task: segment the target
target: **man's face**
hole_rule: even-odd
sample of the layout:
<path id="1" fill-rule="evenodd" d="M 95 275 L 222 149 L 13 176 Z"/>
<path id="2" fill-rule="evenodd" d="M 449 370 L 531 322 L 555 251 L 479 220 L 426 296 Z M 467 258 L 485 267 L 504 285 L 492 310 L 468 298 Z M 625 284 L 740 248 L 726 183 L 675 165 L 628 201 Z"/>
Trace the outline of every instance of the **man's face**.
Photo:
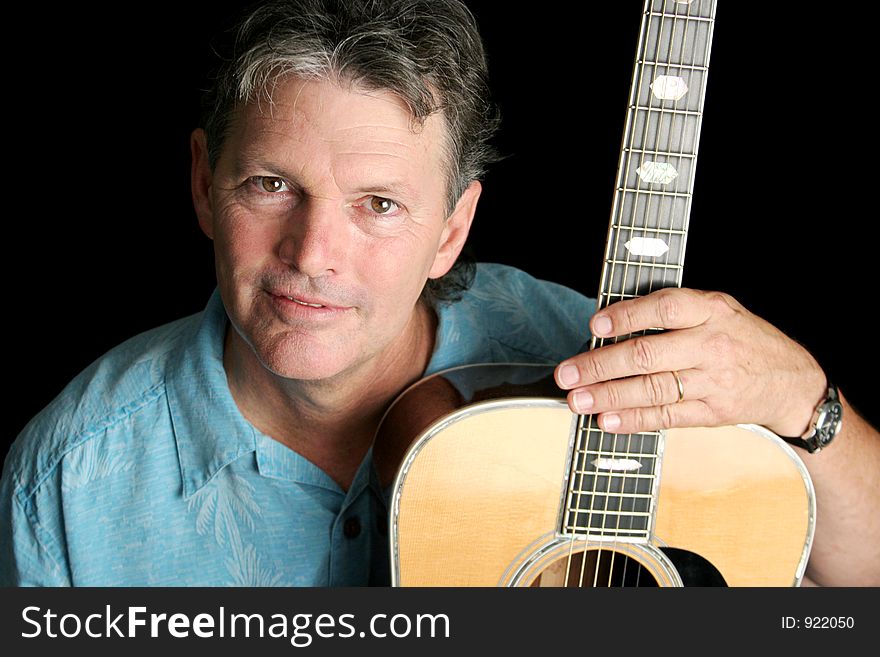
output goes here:
<path id="1" fill-rule="evenodd" d="M 272 101 L 243 107 L 236 115 L 213 174 L 206 170 L 203 141 L 194 140 L 194 193 L 201 226 L 214 241 L 219 288 L 232 324 L 265 367 L 279 376 L 298 379 L 326 379 L 374 362 L 406 343 L 414 325 L 414 310 L 427 277 L 439 277 L 451 267 L 466 235 L 479 192 L 478 183 L 469 189 L 448 222 L 444 212 L 446 195 L 445 126 L 441 117 L 431 116 L 420 130 L 412 132 L 410 116 L 400 100 L 388 92 L 347 91 L 329 82 L 303 81 L 293 78 L 276 86 Z M 205 192 L 199 200 L 200 174 Z"/>

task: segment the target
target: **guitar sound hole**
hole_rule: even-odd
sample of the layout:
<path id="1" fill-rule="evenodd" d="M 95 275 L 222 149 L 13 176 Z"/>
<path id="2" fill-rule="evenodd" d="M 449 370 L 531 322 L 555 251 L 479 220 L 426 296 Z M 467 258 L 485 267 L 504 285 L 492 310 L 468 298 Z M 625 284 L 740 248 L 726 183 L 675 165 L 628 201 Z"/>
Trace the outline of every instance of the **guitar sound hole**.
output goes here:
<path id="1" fill-rule="evenodd" d="M 627 555 L 608 549 L 592 549 L 587 551 L 568 555 L 553 562 L 537 576 L 530 586 L 535 587 L 576 587 L 587 588 L 596 587 L 600 588 L 633 587 L 658 587 L 657 580 L 650 571 L 637 560 Z"/>

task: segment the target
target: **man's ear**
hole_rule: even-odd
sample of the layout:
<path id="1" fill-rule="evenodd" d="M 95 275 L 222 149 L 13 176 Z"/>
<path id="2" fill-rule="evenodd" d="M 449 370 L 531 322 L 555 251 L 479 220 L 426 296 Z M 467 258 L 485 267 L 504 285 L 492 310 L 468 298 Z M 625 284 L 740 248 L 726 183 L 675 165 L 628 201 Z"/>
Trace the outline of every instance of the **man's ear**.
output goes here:
<path id="1" fill-rule="evenodd" d="M 441 238 L 438 251 L 428 277 L 432 279 L 438 278 L 446 274 L 452 267 L 459 255 L 466 241 L 475 213 L 482 188 L 480 181 L 472 181 L 459 199 L 454 210 L 447 219 Z"/>
<path id="2" fill-rule="evenodd" d="M 213 208 L 211 196 L 212 181 L 213 177 L 209 161 L 206 137 L 204 130 L 200 128 L 193 131 L 191 138 L 191 153 L 192 157 L 191 174 L 191 187 L 194 206 L 201 229 L 209 238 L 213 239 L 214 228 L 213 215 Z"/>

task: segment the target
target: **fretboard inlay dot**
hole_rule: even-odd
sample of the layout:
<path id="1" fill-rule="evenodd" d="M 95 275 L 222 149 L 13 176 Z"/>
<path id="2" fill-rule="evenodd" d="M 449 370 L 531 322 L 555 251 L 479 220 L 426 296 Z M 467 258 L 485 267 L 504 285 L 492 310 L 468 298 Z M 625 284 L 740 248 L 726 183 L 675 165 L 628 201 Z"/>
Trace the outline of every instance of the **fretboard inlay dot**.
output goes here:
<path id="1" fill-rule="evenodd" d="M 677 101 L 684 97 L 688 90 L 688 86 L 686 82 L 682 77 L 662 75 L 656 78 L 650 87 L 655 97 L 661 100 L 672 100 Z"/>
<path id="2" fill-rule="evenodd" d="M 627 241 L 624 246 L 632 255 L 641 256 L 657 257 L 662 255 L 669 250 L 668 245 L 662 240 L 658 238 L 652 238 L 636 237 Z"/>

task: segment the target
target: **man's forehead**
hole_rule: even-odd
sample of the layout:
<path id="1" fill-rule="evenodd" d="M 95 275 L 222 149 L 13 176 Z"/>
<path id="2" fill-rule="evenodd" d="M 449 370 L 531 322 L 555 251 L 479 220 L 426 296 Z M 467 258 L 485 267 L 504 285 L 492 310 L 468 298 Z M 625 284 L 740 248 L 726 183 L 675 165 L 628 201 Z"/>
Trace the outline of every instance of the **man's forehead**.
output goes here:
<path id="1" fill-rule="evenodd" d="M 249 125 L 263 131 L 286 130 L 292 125 L 299 129 L 312 128 L 344 137 L 348 133 L 373 130 L 398 133 L 401 139 L 417 140 L 442 138 L 445 123 L 439 115 L 429 117 L 425 120 L 416 120 L 404 100 L 390 90 L 378 90 L 326 80 L 304 80 L 294 77 L 290 77 L 273 85 L 250 102 L 238 108 L 236 114 Z"/>
<path id="2" fill-rule="evenodd" d="M 298 149 L 331 149 L 334 154 L 353 157 L 374 155 L 401 159 L 415 165 L 419 162 L 432 168 L 445 163 L 445 123 L 441 116 L 433 116 L 423 122 L 415 122 L 403 101 L 388 91 L 350 90 L 330 82 L 292 80 L 275 86 L 271 99 L 260 93 L 258 99 L 236 109 L 229 127 L 226 144 L 231 147 L 237 160 L 255 163 L 261 160 L 296 159 Z"/>

